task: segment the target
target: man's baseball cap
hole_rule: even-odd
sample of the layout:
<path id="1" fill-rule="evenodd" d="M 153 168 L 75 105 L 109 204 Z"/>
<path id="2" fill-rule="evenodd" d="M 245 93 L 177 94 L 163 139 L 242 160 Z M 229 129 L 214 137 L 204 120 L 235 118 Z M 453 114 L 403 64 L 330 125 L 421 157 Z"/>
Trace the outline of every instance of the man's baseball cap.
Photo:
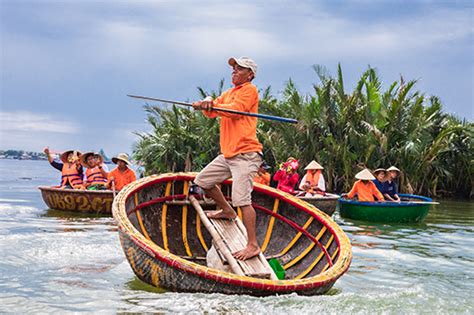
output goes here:
<path id="1" fill-rule="evenodd" d="M 247 57 L 242 57 L 238 58 L 232 57 L 228 60 L 229 65 L 233 66 L 232 67 L 236 64 L 242 67 L 250 69 L 256 77 L 257 68 L 257 64 L 251 59 Z"/>

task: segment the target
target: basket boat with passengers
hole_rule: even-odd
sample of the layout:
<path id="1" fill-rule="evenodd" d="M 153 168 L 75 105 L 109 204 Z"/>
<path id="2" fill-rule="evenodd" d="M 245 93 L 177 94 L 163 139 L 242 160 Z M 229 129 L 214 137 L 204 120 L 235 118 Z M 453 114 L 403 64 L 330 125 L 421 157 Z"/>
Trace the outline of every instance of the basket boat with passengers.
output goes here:
<path id="1" fill-rule="evenodd" d="M 129 185 L 116 196 L 113 205 L 113 215 L 118 225 L 120 240 L 125 254 L 135 274 L 143 281 L 154 286 L 173 291 L 236 294 L 246 294 L 258 296 L 294 293 L 309 295 L 322 294 L 328 291 L 348 269 L 352 258 L 351 246 L 348 238 L 339 226 L 327 215 L 313 206 L 295 197 L 267 186 L 256 184 L 252 195 L 253 205 L 256 211 L 257 237 L 263 253 L 244 262 L 227 261 L 231 265 L 243 268 L 241 273 L 222 270 L 207 266 L 206 257 L 212 245 L 230 244 L 237 234 L 229 234 L 232 229 L 238 230 L 227 220 L 212 220 L 215 228 L 214 233 L 209 227 L 209 220 L 202 210 L 216 210 L 216 205 L 188 189 L 197 173 L 168 173 L 144 178 Z M 280 270 L 278 278 L 273 275 L 269 277 L 251 273 L 253 260 L 265 265 L 270 260 L 275 261 Z M 224 194 L 229 200 L 232 180 L 227 180 L 220 186 Z M 216 231 L 227 237 L 223 240 L 215 236 Z M 241 210 L 237 207 L 236 212 L 241 218 Z M 244 246 L 246 238 L 239 244 Z M 226 259 L 225 251 L 220 248 Z"/>
<path id="2" fill-rule="evenodd" d="M 330 216 L 334 213 L 337 207 L 338 200 L 340 199 L 340 196 L 336 194 L 326 193 L 326 195 L 324 196 L 308 197 L 298 197 L 302 200 L 311 204 L 320 210 L 324 212 Z"/>
<path id="3" fill-rule="evenodd" d="M 430 198 L 422 196 L 407 194 L 399 194 L 401 202 L 361 202 L 353 200 L 343 199 L 339 199 L 340 207 L 339 209 L 341 217 L 357 220 L 370 221 L 370 222 L 417 223 L 423 222 L 427 215 L 432 204 L 438 204 Z"/>

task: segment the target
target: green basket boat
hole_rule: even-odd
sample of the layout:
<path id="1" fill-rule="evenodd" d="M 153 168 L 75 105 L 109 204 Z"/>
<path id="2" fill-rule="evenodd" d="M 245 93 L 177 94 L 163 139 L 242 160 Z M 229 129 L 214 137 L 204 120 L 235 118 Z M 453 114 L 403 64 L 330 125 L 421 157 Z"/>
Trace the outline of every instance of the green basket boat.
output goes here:
<path id="1" fill-rule="evenodd" d="M 437 204 L 430 198 L 416 195 L 406 194 L 399 194 L 402 201 L 398 203 L 396 202 L 361 202 L 345 199 L 339 199 L 339 209 L 341 217 L 350 219 L 374 222 L 414 223 L 418 223 L 423 222 L 427 215 L 432 204 Z"/>

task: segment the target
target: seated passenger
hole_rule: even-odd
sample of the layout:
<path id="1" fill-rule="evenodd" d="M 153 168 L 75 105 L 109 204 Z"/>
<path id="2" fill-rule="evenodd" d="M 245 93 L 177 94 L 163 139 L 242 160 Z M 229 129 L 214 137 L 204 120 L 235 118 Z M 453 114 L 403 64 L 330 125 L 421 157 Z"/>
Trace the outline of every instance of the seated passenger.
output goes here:
<path id="1" fill-rule="evenodd" d="M 364 169 L 355 175 L 355 178 L 359 180 L 354 183 L 354 184 L 350 192 L 346 195 L 348 199 L 349 198 L 353 198 L 356 194 L 359 202 L 374 202 L 376 197 L 379 201 L 383 201 L 384 199 L 383 195 L 377 188 L 373 182 L 372 182 L 375 178 L 368 169 Z"/>
<path id="2" fill-rule="evenodd" d="M 44 148 L 44 152 L 47 157 L 49 162 L 55 169 L 59 170 L 62 174 L 61 183 L 60 188 L 77 189 L 81 189 L 83 184 L 83 168 L 80 163 L 80 159 L 81 153 L 77 151 L 71 150 L 66 151 L 61 154 L 60 159 L 62 163 L 56 162 L 51 155 L 48 147 Z"/>
<path id="3" fill-rule="evenodd" d="M 388 174 L 387 179 L 384 183 L 384 189 L 383 193 L 385 198 L 390 201 L 399 202 L 400 202 L 400 199 L 398 195 L 398 189 L 397 185 L 394 180 L 399 176 L 400 170 L 394 166 L 392 166 L 386 170 Z"/>
<path id="4" fill-rule="evenodd" d="M 386 179 L 386 170 L 382 168 L 379 168 L 374 171 L 375 178 L 376 177 L 373 181 L 379 191 L 383 194 L 384 194 L 384 183 Z"/>
<path id="5" fill-rule="evenodd" d="M 102 156 L 96 153 L 92 152 L 87 152 L 81 156 L 81 162 L 83 166 L 87 168 L 84 186 L 87 190 L 106 190 L 107 178 L 108 174 L 106 170 L 106 166 L 103 164 L 103 160 Z"/>
<path id="6" fill-rule="evenodd" d="M 112 184 L 115 190 L 119 191 L 128 184 L 136 180 L 136 176 L 133 170 L 128 167 L 130 164 L 128 157 L 128 155 L 124 153 L 120 153 L 117 157 L 113 157 L 112 160 L 113 163 L 117 164 L 117 167 L 110 172 L 108 176 L 107 188 L 112 188 Z"/>
<path id="7" fill-rule="evenodd" d="M 325 182 L 324 177 L 321 170 L 325 169 L 320 165 L 320 164 L 313 160 L 304 169 L 308 171 L 303 177 L 299 185 L 299 189 L 306 192 L 305 197 L 312 197 L 316 195 L 320 195 L 325 196 Z"/>
<path id="8" fill-rule="evenodd" d="M 290 156 L 286 162 L 282 164 L 280 168 L 273 177 L 273 181 L 274 180 L 278 182 L 277 189 L 293 194 L 295 194 L 294 186 L 298 183 L 299 176 L 296 172 L 296 170 L 299 166 L 299 161 L 291 157 Z"/>
<path id="9" fill-rule="evenodd" d="M 267 170 L 271 169 L 270 168 L 266 162 L 263 162 L 260 166 L 254 178 L 254 182 L 269 186 L 270 184 L 271 175 L 269 174 Z"/>

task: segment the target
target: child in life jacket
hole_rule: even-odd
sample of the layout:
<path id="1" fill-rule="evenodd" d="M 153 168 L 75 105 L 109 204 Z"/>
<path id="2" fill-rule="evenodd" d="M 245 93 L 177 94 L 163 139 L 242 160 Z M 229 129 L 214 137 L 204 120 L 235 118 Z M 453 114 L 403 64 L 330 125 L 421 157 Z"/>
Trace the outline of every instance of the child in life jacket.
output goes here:
<path id="1" fill-rule="evenodd" d="M 82 165 L 86 168 L 86 175 L 85 179 L 84 184 L 85 189 L 90 190 L 106 190 L 107 180 L 108 175 L 107 168 L 103 162 L 103 159 L 101 155 L 93 152 L 87 152 L 81 156 L 81 161 Z"/>

